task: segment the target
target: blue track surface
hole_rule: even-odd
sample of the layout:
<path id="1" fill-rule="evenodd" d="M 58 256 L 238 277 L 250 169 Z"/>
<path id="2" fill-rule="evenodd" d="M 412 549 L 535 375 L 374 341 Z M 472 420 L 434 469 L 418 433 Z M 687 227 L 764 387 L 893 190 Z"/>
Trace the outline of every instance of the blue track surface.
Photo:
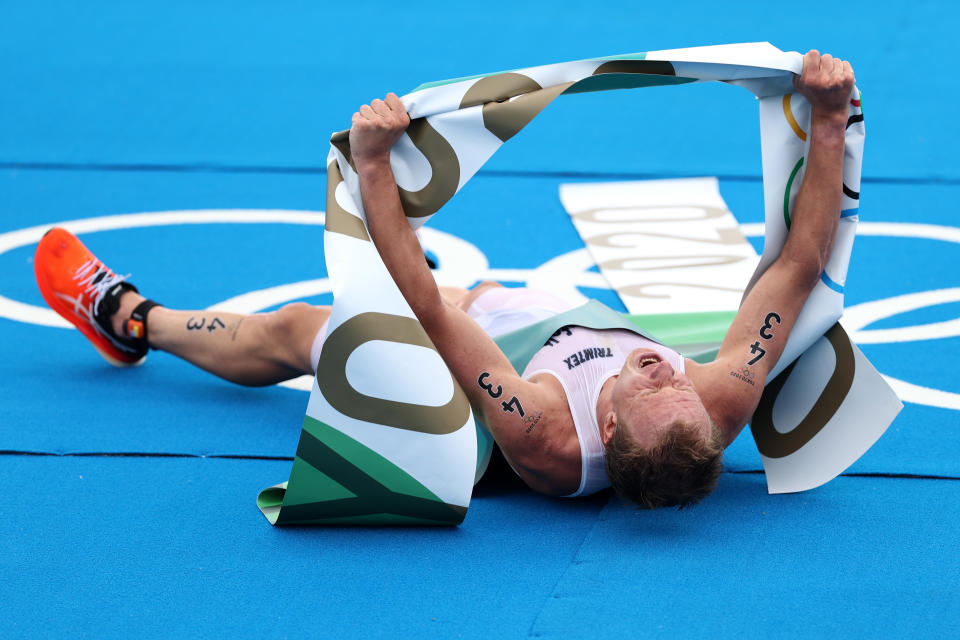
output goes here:
<path id="1" fill-rule="evenodd" d="M 159 352 L 138 370 L 112 370 L 74 331 L 0 318 L 0 452 L 0 478 L 6 491 L 0 506 L 0 637 L 619 637 L 630 635 L 673 637 L 953 637 L 959 634 L 960 385 L 954 373 L 960 352 L 959 334 L 861 345 L 880 372 L 937 394 L 913 395 L 889 431 L 846 475 L 804 495 L 768 496 L 749 431 L 729 449 L 717 494 L 690 511 L 638 512 L 605 493 L 577 502 L 543 499 L 501 472 L 482 482 L 460 529 L 271 528 L 253 505 L 257 490 L 287 477 L 308 394 L 283 387 L 254 390 L 231 386 Z M 324 2 L 39 3 L 3 7 L 0 43 L 0 236 L 28 227 L 115 214 L 205 209 L 323 210 L 327 140 L 362 102 L 390 90 L 405 92 L 423 81 L 615 53 L 766 39 L 784 50 L 816 47 L 853 60 L 864 95 L 867 130 L 861 223 L 846 290 L 847 307 L 908 294 L 960 288 L 955 202 L 960 194 L 960 164 L 952 156 L 959 125 L 948 113 L 957 91 L 949 82 L 957 7 L 943 2 L 853 3 L 819 8 L 762 3 L 662 5 L 489 2 L 475 8 L 444 3 L 374 4 L 361 16 Z M 573 96 L 559 100 L 495 157 L 430 226 L 473 243 L 495 269 L 531 270 L 582 245 L 556 195 L 564 181 L 717 174 L 725 200 L 743 224 L 762 221 L 757 115 L 749 93 L 719 84 Z M 157 300 L 181 308 L 203 308 L 245 293 L 324 276 L 321 227 L 273 223 L 158 226 L 85 233 L 83 242 Z M 32 276 L 33 243 L 0 253 L 0 295 L 28 305 L 43 305 Z M 866 330 L 914 327 L 960 319 L 960 295 L 878 320 Z M 506 234 L 478 225 L 491 210 L 514 211 Z M 610 291 L 587 291 L 615 304 Z M 306 298 L 329 304 L 329 293 Z"/>

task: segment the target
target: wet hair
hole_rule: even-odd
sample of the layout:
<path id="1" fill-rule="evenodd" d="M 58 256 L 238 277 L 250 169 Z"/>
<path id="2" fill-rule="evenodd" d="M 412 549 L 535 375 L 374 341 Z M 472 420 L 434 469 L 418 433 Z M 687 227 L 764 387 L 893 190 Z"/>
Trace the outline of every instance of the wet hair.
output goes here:
<path id="1" fill-rule="evenodd" d="M 606 472 L 613 488 L 622 496 L 643 508 L 650 509 L 667 506 L 687 507 L 700 501 L 715 489 L 722 467 L 722 452 L 719 431 L 711 424 L 711 438 L 705 439 L 699 425 L 676 421 L 663 430 L 656 444 L 650 448 L 644 448 L 635 443 L 619 425 L 606 448 Z"/>

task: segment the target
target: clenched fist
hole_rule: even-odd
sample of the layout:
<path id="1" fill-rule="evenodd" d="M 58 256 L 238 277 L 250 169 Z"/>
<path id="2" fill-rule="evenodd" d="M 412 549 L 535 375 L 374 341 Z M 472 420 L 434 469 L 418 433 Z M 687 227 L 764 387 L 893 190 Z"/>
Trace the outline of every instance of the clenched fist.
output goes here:
<path id="1" fill-rule="evenodd" d="M 794 79 L 795 87 L 810 103 L 815 113 L 844 113 L 844 119 L 849 107 L 849 102 L 855 82 L 854 72 L 850 63 L 826 54 L 821 55 L 817 50 L 812 50 L 804 56 L 802 74 Z"/>
<path id="2" fill-rule="evenodd" d="M 352 125 L 349 136 L 351 152 L 358 171 L 362 171 L 362 167 L 374 162 L 389 161 L 389 153 L 392 146 L 409 125 L 410 119 L 403 104 L 394 93 L 388 93 L 385 100 L 374 99 L 369 105 L 364 105 L 352 116 Z"/>

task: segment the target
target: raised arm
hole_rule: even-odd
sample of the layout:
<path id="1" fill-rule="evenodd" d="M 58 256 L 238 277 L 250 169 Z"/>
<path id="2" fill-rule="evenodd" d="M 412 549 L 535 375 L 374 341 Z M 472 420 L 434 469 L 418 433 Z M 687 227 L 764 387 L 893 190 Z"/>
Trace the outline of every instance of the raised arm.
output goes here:
<path id="1" fill-rule="evenodd" d="M 351 153 L 358 172 L 362 199 L 371 236 L 388 270 L 419 321 L 469 398 L 472 406 L 491 431 L 504 453 L 533 488 L 549 492 L 549 483 L 541 484 L 543 474 L 550 475 L 548 456 L 544 455 L 543 424 L 538 430 L 539 416 L 549 411 L 553 401 L 536 385 L 521 379 L 501 350 L 466 313 L 443 300 L 433 277 L 423 258 L 422 249 L 404 214 L 389 157 L 390 149 L 411 122 L 401 101 L 391 92 L 384 101 L 375 100 L 354 114 L 350 134 Z"/>
<path id="2" fill-rule="evenodd" d="M 854 73 L 849 63 L 814 50 L 805 55 L 802 75 L 795 79 L 795 86 L 810 102 L 812 109 L 810 131 L 811 141 L 805 177 L 797 196 L 788 237 L 778 258 L 759 279 L 742 304 L 714 362 L 702 367 L 692 376 L 705 405 L 722 431 L 726 445 L 733 441 L 756 409 L 768 374 L 780 358 L 797 317 L 818 280 L 830 256 L 840 215 L 845 134 L 850 98 L 854 83 Z"/>

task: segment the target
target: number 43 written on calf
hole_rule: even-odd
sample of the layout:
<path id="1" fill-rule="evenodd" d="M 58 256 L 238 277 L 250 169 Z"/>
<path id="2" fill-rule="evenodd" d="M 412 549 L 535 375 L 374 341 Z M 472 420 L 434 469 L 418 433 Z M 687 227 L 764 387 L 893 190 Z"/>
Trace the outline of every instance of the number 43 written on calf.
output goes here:
<path id="1" fill-rule="evenodd" d="M 490 376 L 490 372 L 483 372 L 477 380 L 479 387 L 487 391 L 488 395 L 493 398 L 498 398 L 503 394 L 502 385 L 496 385 L 496 390 L 494 390 L 494 385 L 484 381 Z M 518 412 L 521 417 L 525 417 L 525 412 L 519 400 L 516 396 L 512 396 L 509 401 L 501 402 L 502 411 L 511 413 Z"/>

